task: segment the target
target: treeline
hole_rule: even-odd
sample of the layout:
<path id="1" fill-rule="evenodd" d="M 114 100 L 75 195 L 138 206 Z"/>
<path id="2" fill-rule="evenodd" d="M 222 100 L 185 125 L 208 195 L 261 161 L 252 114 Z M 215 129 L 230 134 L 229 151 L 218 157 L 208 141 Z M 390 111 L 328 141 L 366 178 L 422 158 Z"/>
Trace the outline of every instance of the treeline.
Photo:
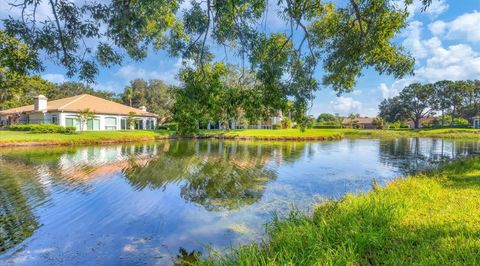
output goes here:
<path id="1" fill-rule="evenodd" d="M 417 83 L 410 84 L 401 91 L 398 96 L 383 100 L 379 106 L 379 116 L 383 118 L 386 122 L 392 123 L 400 121 L 413 120 L 416 129 L 421 126 L 420 122 L 424 118 L 437 116 L 434 126 L 445 127 L 463 126 L 475 116 L 480 114 L 480 80 L 452 81 L 444 80 L 439 82 L 425 84 Z"/>
<path id="2" fill-rule="evenodd" d="M 41 94 L 46 96 L 50 100 L 54 100 L 84 94 L 88 94 L 134 107 L 146 106 L 147 111 L 157 114 L 162 122 L 171 119 L 174 99 L 172 91 L 174 89 L 160 80 L 151 80 L 147 81 L 140 79 L 135 79 L 120 93 L 102 90 L 96 90 L 89 86 L 78 82 L 71 82 L 53 83 L 41 78 L 40 76 L 26 76 L 16 77 L 14 81 L 3 80 L 0 92 L 0 110 L 23 106 L 32 104 L 34 97 Z"/>
<path id="3" fill-rule="evenodd" d="M 281 84 L 269 81 L 261 72 L 257 73 L 244 71 L 233 66 L 220 63 L 207 63 L 202 68 L 194 67 L 187 67 L 181 71 L 179 76 L 182 86 L 175 93 L 174 119 L 178 124 L 179 133 L 184 135 L 196 132 L 200 128 L 205 128 L 210 124 L 220 124 L 220 128 L 227 129 L 240 127 L 245 128 L 251 125 L 258 125 L 272 117 L 282 114 L 290 119 L 302 128 L 309 127 L 309 118 L 306 114 L 306 102 L 302 103 L 281 95 L 280 91 L 285 88 Z"/>

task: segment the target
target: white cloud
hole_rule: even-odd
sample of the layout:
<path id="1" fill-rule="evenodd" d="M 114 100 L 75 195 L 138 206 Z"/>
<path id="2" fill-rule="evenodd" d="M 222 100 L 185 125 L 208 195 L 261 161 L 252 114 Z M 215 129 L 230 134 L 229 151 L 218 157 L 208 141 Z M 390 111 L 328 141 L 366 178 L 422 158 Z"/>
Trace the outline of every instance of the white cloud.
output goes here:
<path id="1" fill-rule="evenodd" d="M 169 84 L 178 84 L 177 74 L 182 65 L 181 59 L 179 59 L 172 67 L 171 69 L 164 71 L 159 71 L 155 70 L 151 71 L 146 70 L 143 68 L 132 65 L 127 65 L 120 68 L 115 74 L 117 76 L 127 81 L 129 81 L 137 78 L 148 79 L 159 79 Z"/>
<path id="2" fill-rule="evenodd" d="M 123 90 L 124 86 L 122 86 L 115 82 L 109 81 L 105 83 L 97 83 L 92 86 L 95 90 L 109 91 L 114 92 L 120 92 Z"/>
<path id="3" fill-rule="evenodd" d="M 432 34 L 438 36 L 443 36 L 447 39 L 452 40 L 458 39 L 462 40 L 466 40 L 474 42 L 480 41 L 480 12 L 475 11 L 473 12 L 464 14 L 456 18 L 450 22 L 445 22 L 440 20 L 434 22 L 429 25 L 429 28 Z"/>
<path id="4" fill-rule="evenodd" d="M 406 86 L 412 83 L 412 78 L 405 78 L 403 79 L 398 80 L 394 81 L 389 87 L 386 83 L 382 83 L 378 86 L 378 90 L 382 93 L 382 99 L 391 98 L 397 96 L 402 89 Z"/>
<path id="5" fill-rule="evenodd" d="M 335 100 L 330 102 L 330 106 L 334 111 L 342 114 L 346 114 L 354 112 L 357 113 L 361 112 L 362 107 L 362 103 L 350 97 L 339 96 Z"/>
<path id="6" fill-rule="evenodd" d="M 61 83 L 67 81 L 67 80 L 63 74 L 59 74 L 50 73 L 46 74 L 43 74 L 42 77 L 44 79 L 54 83 Z"/>
<path id="7" fill-rule="evenodd" d="M 425 11 L 426 14 L 432 17 L 436 17 L 448 10 L 449 6 L 446 2 L 445 0 L 436 0 L 438 1 L 433 0 L 431 4 Z M 414 1 L 418 3 L 420 1 Z"/>
<path id="8" fill-rule="evenodd" d="M 438 35 L 442 35 L 445 33 L 447 25 L 448 24 L 440 20 L 434 22 L 428 25 L 429 29 L 433 35 L 438 36 Z"/>
<path id="9" fill-rule="evenodd" d="M 409 50 L 414 57 L 418 59 L 424 58 L 428 55 L 428 51 L 422 42 L 421 34 L 422 36 L 422 28 L 423 24 L 419 21 L 414 21 L 410 23 L 410 24 L 406 29 L 406 34 L 403 35 L 406 37 L 403 42 L 403 46 L 408 50 Z"/>
<path id="10" fill-rule="evenodd" d="M 456 80 L 477 79 L 480 75 L 480 56 L 469 45 L 463 44 L 452 45 L 445 48 L 441 45 L 441 42 L 437 39 L 438 41 L 432 43 L 430 52 L 431 56 L 426 62 L 426 64 L 415 71 L 416 74 L 420 80 L 428 82 L 434 82 L 440 80 Z"/>
<path id="11" fill-rule="evenodd" d="M 383 82 L 378 86 L 378 90 L 381 94 L 382 98 L 387 98 L 395 96 L 406 86 L 414 82 L 435 82 L 441 80 L 457 80 L 478 79 L 480 76 L 480 53 L 476 51 L 473 47 L 465 43 L 459 43 L 451 45 L 444 45 L 441 38 L 454 39 L 458 38 L 462 40 L 480 40 L 480 12 L 475 12 L 462 15 L 450 22 L 438 21 L 431 23 L 428 27 L 434 37 L 427 39 L 422 39 L 422 24 L 417 21 L 413 21 L 410 25 L 408 34 L 405 37 L 403 44 L 417 59 L 417 65 L 414 72 L 415 76 L 409 77 L 396 81 L 389 86 Z"/>
<path id="12" fill-rule="evenodd" d="M 411 19 L 419 14 L 424 14 L 430 17 L 430 18 L 434 18 L 437 17 L 443 13 L 448 10 L 449 6 L 446 2 L 445 0 L 433 0 L 430 6 L 424 11 L 422 11 L 423 7 L 422 1 L 418 0 L 414 0 L 412 4 L 407 7 L 407 10 L 409 14 L 409 19 Z M 396 3 L 397 7 L 404 8 L 405 4 L 406 3 L 402 0 L 398 0 L 400 1 L 396 1 Z"/>

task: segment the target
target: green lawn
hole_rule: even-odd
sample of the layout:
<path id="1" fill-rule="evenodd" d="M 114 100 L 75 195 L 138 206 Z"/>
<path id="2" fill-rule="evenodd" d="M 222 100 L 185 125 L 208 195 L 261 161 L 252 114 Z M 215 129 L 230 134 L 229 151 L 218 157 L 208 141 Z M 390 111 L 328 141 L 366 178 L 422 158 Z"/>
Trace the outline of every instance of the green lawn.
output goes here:
<path id="1" fill-rule="evenodd" d="M 21 131 L 14 131 L 0 130 L 0 145 L 10 143 L 22 144 L 29 143 L 60 144 L 78 144 L 114 142 L 118 142 L 140 140 L 152 140 L 169 136 L 173 132 L 163 131 L 143 131 L 139 130 L 125 131 L 88 131 L 72 134 L 50 133 L 32 133 Z"/>
<path id="2" fill-rule="evenodd" d="M 443 129 L 419 129 L 415 130 L 411 129 L 387 130 L 366 130 L 344 129 L 339 129 L 348 137 L 364 137 L 377 138 L 400 137 L 423 137 L 446 138 L 460 138 L 465 139 L 480 138 L 480 129 L 466 129 L 446 128 Z"/>
<path id="3" fill-rule="evenodd" d="M 426 137 L 459 138 L 469 139 L 476 138 L 480 138 L 480 130 L 470 129 L 444 129 L 422 130 L 367 130 L 345 129 L 308 129 L 302 133 L 299 129 L 260 130 L 255 129 L 247 130 L 233 130 L 229 131 L 209 130 L 202 130 L 196 137 L 209 137 L 266 140 L 333 140 L 345 137 L 354 138 L 378 138 L 401 137 Z M 16 131 L 0 130 L 0 145 L 15 144 L 83 144 L 94 143 L 119 142 L 141 140 L 151 140 L 168 137 L 176 134 L 172 131 L 143 131 L 139 130 L 125 131 L 86 131 L 79 133 L 71 134 L 49 133 L 32 133 L 20 131 Z"/>
<path id="4" fill-rule="evenodd" d="M 319 205 L 311 217 L 296 213 L 285 219 L 275 219 L 267 226 L 268 242 L 261 244 L 252 244 L 239 247 L 222 256 L 212 251 L 209 257 L 195 263 L 209 265 L 389 265 L 480 265 L 480 157 L 467 160 L 455 162 L 437 170 L 393 181 L 384 188 L 375 187 L 371 192 L 358 195 L 346 195 L 342 200 L 329 202 Z"/>
<path id="5" fill-rule="evenodd" d="M 370 130 L 348 129 L 308 129 L 302 133 L 299 129 L 258 130 L 260 129 L 236 130 L 229 131 L 207 130 L 201 131 L 200 135 L 209 137 L 214 136 L 228 138 L 251 139 L 293 140 L 312 139 L 326 140 L 331 139 L 338 139 L 343 137 L 356 138 L 381 138 L 414 137 L 427 137 L 450 138 L 462 138 L 467 139 L 476 138 L 480 138 L 480 130 L 476 129 L 458 129 L 451 128 L 447 129 L 426 129 L 412 130 L 408 129 L 390 130 Z"/>
<path id="6" fill-rule="evenodd" d="M 298 129 L 287 129 L 269 130 L 250 129 L 246 130 L 241 130 L 223 131 L 215 135 L 220 137 L 233 138 L 242 138 L 265 139 L 290 139 L 294 140 L 299 139 L 338 139 L 343 137 L 343 133 L 339 130 L 325 129 L 308 129 L 302 132 Z M 209 133 L 211 134 L 211 132 L 206 132 Z"/>

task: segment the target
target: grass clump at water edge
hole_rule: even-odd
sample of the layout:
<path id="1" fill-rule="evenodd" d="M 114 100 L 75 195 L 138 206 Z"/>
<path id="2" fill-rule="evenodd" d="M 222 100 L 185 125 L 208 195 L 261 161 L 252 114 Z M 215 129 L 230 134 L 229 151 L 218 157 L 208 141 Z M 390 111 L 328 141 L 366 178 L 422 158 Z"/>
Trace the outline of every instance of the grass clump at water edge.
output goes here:
<path id="1" fill-rule="evenodd" d="M 351 264 L 355 265 L 376 264 L 396 265 L 400 264 L 441 265 L 480 265 L 480 158 L 474 158 L 449 164 L 439 170 L 431 171 L 391 182 L 384 188 L 375 187 L 371 192 L 358 195 L 347 194 L 342 200 L 328 202 L 317 207 L 312 217 L 293 212 L 287 219 L 275 219 L 267 225 L 268 242 L 259 244 L 251 244 L 239 247 L 224 255 L 212 254 L 207 258 L 196 263 L 204 265 L 312 265 Z"/>

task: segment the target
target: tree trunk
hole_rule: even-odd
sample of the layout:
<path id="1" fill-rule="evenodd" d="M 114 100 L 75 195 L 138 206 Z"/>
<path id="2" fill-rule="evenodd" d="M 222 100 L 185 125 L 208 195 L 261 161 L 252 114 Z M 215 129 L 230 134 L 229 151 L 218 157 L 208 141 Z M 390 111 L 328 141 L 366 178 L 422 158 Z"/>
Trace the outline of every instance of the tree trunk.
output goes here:
<path id="1" fill-rule="evenodd" d="M 414 128 L 417 129 L 419 128 L 420 118 L 415 118 L 414 121 Z"/>
<path id="2" fill-rule="evenodd" d="M 454 106 L 453 111 L 451 117 L 451 122 L 450 126 L 453 127 L 454 126 L 454 122 L 456 109 Z"/>
<path id="3" fill-rule="evenodd" d="M 442 109 L 442 121 L 441 124 L 443 128 L 444 126 L 444 109 Z"/>

